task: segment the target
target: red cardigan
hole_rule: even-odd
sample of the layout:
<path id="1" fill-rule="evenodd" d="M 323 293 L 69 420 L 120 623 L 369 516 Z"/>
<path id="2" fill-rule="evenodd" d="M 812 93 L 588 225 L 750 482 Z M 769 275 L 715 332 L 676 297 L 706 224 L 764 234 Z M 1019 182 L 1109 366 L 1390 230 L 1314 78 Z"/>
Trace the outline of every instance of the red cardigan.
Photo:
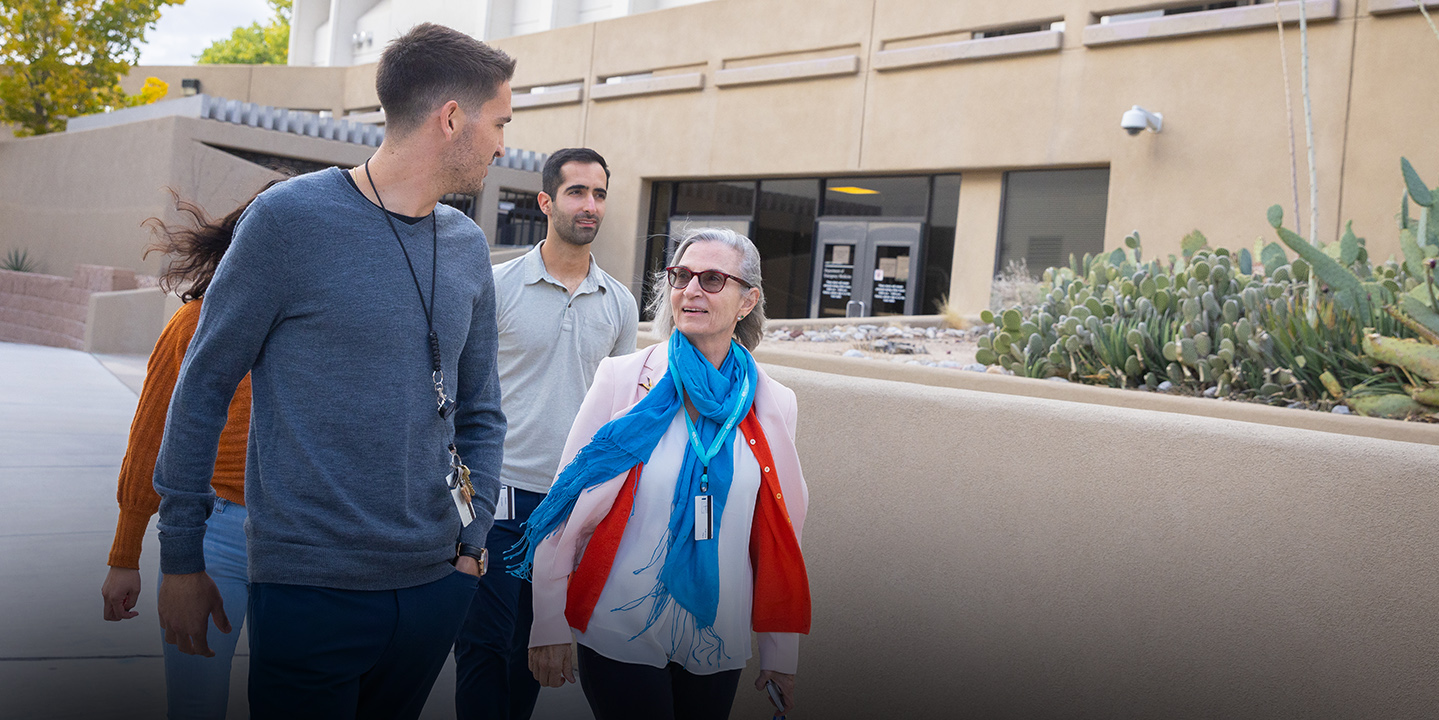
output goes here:
<path id="1" fill-rule="evenodd" d="M 749 544 L 754 580 L 751 624 L 755 632 L 787 632 L 808 634 L 811 621 L 811 604 L 808 581 L 801 550 L 784 503 L 770 447 L 752 408 L 739 426 L 761 467 L 761 482 Z M 564 616 L 572 628 L 584 632 L 609 575 L 632 509 L 638 480 L 643 468 L 641 463 L 630 471 L 611 509 L 595 530 L 569 583 Z"/>

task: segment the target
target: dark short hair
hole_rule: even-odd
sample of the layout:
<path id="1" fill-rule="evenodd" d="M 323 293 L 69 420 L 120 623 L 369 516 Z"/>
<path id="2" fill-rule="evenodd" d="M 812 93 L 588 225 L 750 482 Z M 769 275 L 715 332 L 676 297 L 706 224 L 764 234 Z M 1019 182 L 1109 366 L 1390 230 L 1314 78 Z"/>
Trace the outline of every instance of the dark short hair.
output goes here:
<path id="1" fill-rule="evenodd" d="M 516 61 L 504 52 L 456 30 L 432 23 L 422 23 L 389 43 L 381 56 L 376 73 L 376 89 L 389 129 L 403 133 L 418 125 L 439 105 L 453 99 L 476 109 L 495 96 L 501 84 L 512 79 Z"/>
<path id="2" fill-rule="evenodd" d="M 605 172 L 607 184 L 610 177 L 610 171 L 604 158 L 596 151 L 586 148 L 564 148 L 550 155 L 543 166 L 542 173 L 542 190 L 552 198 L 558 193 L 562 179 L 562 167 L 568 163 L 577 162 L 587 164 L 592 163 L 600 165 Z"/>

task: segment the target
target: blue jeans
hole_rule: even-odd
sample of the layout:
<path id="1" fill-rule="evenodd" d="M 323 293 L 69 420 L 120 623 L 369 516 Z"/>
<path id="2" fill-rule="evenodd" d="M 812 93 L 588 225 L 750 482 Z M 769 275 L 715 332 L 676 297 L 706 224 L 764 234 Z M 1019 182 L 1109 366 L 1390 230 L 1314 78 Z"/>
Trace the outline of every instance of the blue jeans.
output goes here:
<path id="1" fill-rule="evenodd" d="M 542 494 L 515 489 L 514 493 L 515 519 L 496 521 L 486 538 L 490 567 L 480 583 L 455 646 L 456 670 L 456 715 L 459 720 L 526 720 L 531 716 L 541 687 L 528 668 L 528 645 L 533 616 L 531 583 L 508 574 L 517 561 L 507 563 L 503 558 L 520 538 L 520 528 L 543 498 Z"/>
<path id="2" fill-rule="evenodd" d="M 225 613 L 232 626 L 231 633 L 221 633 L 211 621 L 206 641 L 215 655 L 211 658 L 183 653 L 174 645 L 162 642 L 166 683 L 168 718 L 172 720 L 211 718 L 223 720 L 227 711 L 233 658 L 247 610 L 249 585 L 248 581 L 246 539 L 244 525 L 247 514 L 246 507 L 218 497 L 207 525 L 204 543 L 206 571 L 219 589 Z"/>
<path id="3" fill-rule="evenodd" d="M 292 718 L 307 720 L 404 720 L 418 717 L 453 644 L 479 579 L 455 569 L 441 579 L 419 586 L 394 590 L 360 591 L 269 583 L 251 584 L 249 633 L 251 654 L 248 694 L 252 719 L 261 720 Z"/>

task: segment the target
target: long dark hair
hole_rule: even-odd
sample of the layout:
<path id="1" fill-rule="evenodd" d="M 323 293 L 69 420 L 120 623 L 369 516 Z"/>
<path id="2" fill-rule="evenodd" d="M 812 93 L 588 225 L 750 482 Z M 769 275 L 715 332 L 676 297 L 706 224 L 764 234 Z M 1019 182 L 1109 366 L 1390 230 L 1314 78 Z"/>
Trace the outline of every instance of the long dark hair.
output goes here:
<path id="1" fill-rule="evenodd" d="M 170 263 L 159 279 L 159 287 L 167 293 L 184 288 L 178 295 L 186 303 L 202 297 L 207 290 L 218 264 L 231 243 L 236 225 L 244 212 L 259 194 L 251 198 L 222 218 L 212 220 L 203 209 L 194 203 L 182 199 L 172 188 L 170 192 L 178 211 L 190 216 L 190 222 L 183 225 L 168 225 L 159 218 L 153 216 L 142 223 L 157 237 L 157 241 L 146 249 L 144 257 L 156 251 L 171 257 Z M 286 179 L 280 178 L 269 182 L 261 189 L 261 193 Z"/>

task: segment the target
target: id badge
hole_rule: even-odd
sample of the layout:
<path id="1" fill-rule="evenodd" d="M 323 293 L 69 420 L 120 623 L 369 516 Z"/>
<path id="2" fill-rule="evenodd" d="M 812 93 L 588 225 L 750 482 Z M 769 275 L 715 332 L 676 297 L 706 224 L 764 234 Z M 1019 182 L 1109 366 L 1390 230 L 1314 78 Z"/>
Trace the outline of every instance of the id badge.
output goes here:
<path id="1" fill-rule="evenodd" d="M 496 505 L 494 516 L 495 520 L 515 520 L 514 489 L 506 485 L 502 485 L 499 494 Z"/>
<path id="2" fill-rule="evenodd" d="M 712 540 L 713 532 L 712 496 L 708 495 L 696 495 L 695 500 L 695 541 Z"/>
<path id="3" fill-rule="evenodd" d="M 463 528 L 476 519 L 471 502 L 472 497 L 469 492 L 465 482 L 459 481 L 456 477 L 455 472 L 451 472 L 446 478 L 446 483 L 450 488 L 450 493 L 459 513 Z"/>

